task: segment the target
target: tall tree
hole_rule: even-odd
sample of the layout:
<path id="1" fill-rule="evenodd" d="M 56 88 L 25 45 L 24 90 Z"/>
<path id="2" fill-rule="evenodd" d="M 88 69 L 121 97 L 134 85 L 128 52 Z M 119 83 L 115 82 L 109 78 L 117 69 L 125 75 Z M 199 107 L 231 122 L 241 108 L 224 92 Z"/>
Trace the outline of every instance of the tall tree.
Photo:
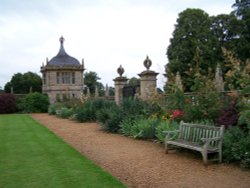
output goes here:
<path id="1" fill-rule="evenodd" d="M 227 70 L 227 69 L 224 65 L 224 56 L 222 52 L 222 48 L 225 48 L 236 53 L 237 52 L 240 45 L 241 45 L 239 41 L 239 32 L 242 30 L 241 25 L 234 14 L 219 14 L 221 15 L 213 16 L 211 18 L 211 29 L 212 33 L 215 38 L 213 51 L 214 51 L 215 58 L 216 64 L 220 64 L 224 74 Z"/>
<path id="2" fill-rule="evenodd" d="M 240 44 L 238 47 L 238 52 L 237 50 L 238 58 L 239 58 L 244 61 L 250 57 L 250 0 L 236 0 L 234 4 L 233 3 L 234 12 L 233 10 L 232 14 L 236 15 L 238 20 L 241 25 L 241 29 L 239 33 L 238 38 Z"/>
<path id="3" fill-rule="evenodd" d="M 86 85 L 89 89 L 91 94 L 94 94 L 95 92 L 95 91 L 96 86 L 101 94 L 105 93 L 104 92 L 104 87 L 102 83 L 98 82 L 99 79 L 100 81 L 100 79 L 97 74 L 96 72 L 90 71 L 89 72 L 85 72 L 84 75 L 84 81 L 85 87 Z"/>
<path id="4" fill-rule="evenodd" d="M 169 62 L 166 66 L 166 73 L 168 80 L 173 82 L 174 74 L 179 72 L 182 78 L 185 91 L 190 91 L 192 84 L 193 86 L 194 75 L 192 74 L 194 70 L 197 65 L 197 60 L 195 57 L 197 53 L 197 48 L 199 51 L 198 55 L 199 67 L 201 68 L 200 73 L 203 75 L 208 75 L 208 68 L 210 67 L 215 70 L 216 64 L 214 58 L 213 48 L 215 39 L 212 33 L 210 28 L 211 24 L 211 20 L 206 12 L 200 9 L 187 9 L 180 13 L 173 34 L 173 36 L 170 40 L 170 44 L 167 50 L 167 54 Z"/>
<path id="5" fill-rule="evenodd" d="M 21 94 L 29 93 L 30 92 L 30 88 L 32 88 L 32 92 L 41 92 L 42 90 L 42 81 L 41 77 L 37 74 L 32 72 L 28 72 L 23 74 L 21 73 L 17 73 L 13 75 L 10 81 L 11 82 L 7 82 L 4 88 L 4 89 L 6 93 L 10 93 L 11 91 L 11 87 L 13 87 L 13 89 L 14 93 Z"/>

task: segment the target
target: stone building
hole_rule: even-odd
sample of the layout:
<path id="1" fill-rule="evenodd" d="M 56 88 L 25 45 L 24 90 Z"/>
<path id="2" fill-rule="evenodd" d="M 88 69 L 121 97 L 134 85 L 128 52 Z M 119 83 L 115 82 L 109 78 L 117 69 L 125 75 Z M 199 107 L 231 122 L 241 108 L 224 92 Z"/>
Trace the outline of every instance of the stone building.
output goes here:
<path id="1" fill-rule="evenodd" d="M 46 59 L 46 65 L 43 64 L 41 68 L 43 83 L 42 89 L 43 93 L 47 93 L 49 97 L 51 104 L 57 101 L 61 101 L 67 99 L 76 98 L 80 98 L 83 89 L 84 77 L 83 79 L 84 66 L 84 62 L 80 63 L 77 59 L 72 57 L 67 54 L 64 48 L 64 38 L 62 37 L 59 39 L 60 43 L 60 48 L 58 54 L 50 60 Z"/>

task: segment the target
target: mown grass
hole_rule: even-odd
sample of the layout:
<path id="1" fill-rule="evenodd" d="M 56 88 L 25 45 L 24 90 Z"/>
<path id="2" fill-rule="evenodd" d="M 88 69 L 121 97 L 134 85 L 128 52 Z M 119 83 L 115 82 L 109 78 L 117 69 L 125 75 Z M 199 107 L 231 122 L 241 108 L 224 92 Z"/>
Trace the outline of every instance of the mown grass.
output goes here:
<path id="1" fill-rule="evenodd" d="M 0 188 L 74 188 L 87 187 L 91 188 L 100 187 L 106 187 L 110 188 L 115 187 L 125 187 L 123 184 L 82 155 L 47 129 L 38 123 L 29 116 L 19 114 L 21 115 L 0 115 Z"/>

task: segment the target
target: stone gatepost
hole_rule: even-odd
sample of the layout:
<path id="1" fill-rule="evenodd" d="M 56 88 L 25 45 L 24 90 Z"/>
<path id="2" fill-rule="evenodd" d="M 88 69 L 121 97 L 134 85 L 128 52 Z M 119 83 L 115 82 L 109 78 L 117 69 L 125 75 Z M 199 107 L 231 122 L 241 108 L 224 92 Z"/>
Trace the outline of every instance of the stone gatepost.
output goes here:
<path id="1" fill-rule="evenodd" d="M 140 98 L 143 100 L 148 100 L 152 99 L 152 98 L 155 94 L 157 85 L 156 83 L 157 79 L 156 78 L 158 74 L 158 73 L 155 72 L 150 70 L 149 69 L 152 64 L 152 62 L 147 56 L 145 60 L 144 61 L 144 65 L 147 69 L 148 70 L 141 72 L 143 73 L 138 74 L 140 77 Z"/>
<path id="2" fill-rule="evenodd" d="M 119 75 L 119 77 L 118 77 L 113 80 L 115 83 L 115 101 L 117 105 L 121 104 L 121 103 L 123 99 L 123 89 L 127 84 L 128 80 L 127 78 L 122 76 L 122 75 L 124 72 L 124 70 L 122 66 L 120 64 L 120 66 L 117 70 L 117 71 Z"/>

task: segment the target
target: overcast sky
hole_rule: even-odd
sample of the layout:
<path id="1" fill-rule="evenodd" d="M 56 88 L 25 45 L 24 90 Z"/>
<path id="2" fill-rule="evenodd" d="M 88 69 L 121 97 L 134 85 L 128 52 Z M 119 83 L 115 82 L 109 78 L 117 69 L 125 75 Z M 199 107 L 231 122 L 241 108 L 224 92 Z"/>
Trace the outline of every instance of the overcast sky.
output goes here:
<path id="1" fill-rule="evenodd" d="M 11 78 L 16 72 L 24 73 L 30 71 L 40 74 L 40 67 L 46 60 L 46 56 L 50 60 L 58 53 L 60 45 L 59 39 L 62 35 L 65 39 L 64 46 L 67 53 L 80 61 L 84 57 L 86 71 L 95 71 L 101 79 L 100 81 L 105 85 L 114 86 L 113 79 L 118 76 L 116 71 L 120 64 L 126 69 L 124 75 L 129 78 L 134 77 L 138 77 L 137 74 L 145 70 L 143 62 L 147 54 L 151 60 L 153 64 L 150 69 L 160 73 L 157 80 L 158 87 L 162 87 L 166 80 L 162 75 L 164 72 L 164 67 L 167 63 L 166 51 L 179 13 L 188 8 L 200 8 L 210 15 L 227 14 L 231 12 L 234 0 L 0 0 L 0 87 L 3 87 Z"/>

